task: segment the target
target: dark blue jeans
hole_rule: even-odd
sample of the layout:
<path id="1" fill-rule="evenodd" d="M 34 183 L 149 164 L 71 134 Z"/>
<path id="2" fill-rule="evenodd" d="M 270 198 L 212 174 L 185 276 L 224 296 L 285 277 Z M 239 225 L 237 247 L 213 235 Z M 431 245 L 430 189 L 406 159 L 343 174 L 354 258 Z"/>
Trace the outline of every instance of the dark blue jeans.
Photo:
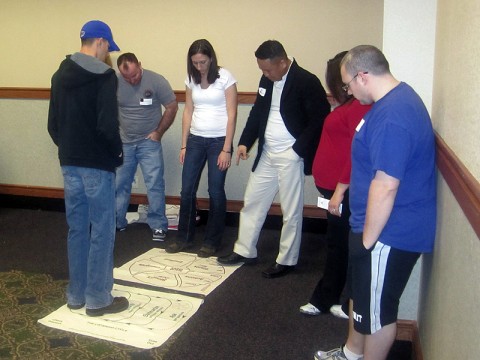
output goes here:
<path id="1" fill-rule="evenodd" d="M 191 242 L 194 240 L 196 221 L 196 195 L 202 171 L 206 163 L 208 163 L 208 188 L 210 204 L 205 236 L 204 244 L 216 247 L 220 245 L 224 231 L 225 224 L 226 204 L 226 197 L 224 187 L 226 175 L 227 171 L 220 171 L 217 164 L 218 157 L 224 146 L 225 137 L 209 138 L 197 136 L 190 134 L 188 138 L 182 174 L 182 184 L 180 210 L 177 239 L 179 241 Z"/>

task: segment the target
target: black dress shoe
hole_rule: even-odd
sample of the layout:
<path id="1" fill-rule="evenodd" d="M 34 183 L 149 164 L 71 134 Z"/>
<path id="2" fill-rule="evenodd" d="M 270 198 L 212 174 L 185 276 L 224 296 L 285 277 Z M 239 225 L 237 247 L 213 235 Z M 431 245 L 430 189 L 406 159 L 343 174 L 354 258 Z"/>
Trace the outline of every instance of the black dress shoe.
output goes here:
<path id="1" fill-rule="evenodd" d="M 275 263 L 275 264 L 270 267 L 262 272 L 262 275 L 267 278 L 274 278 L 283 276 L 294 269 L 295 267 L 293 264 L 292 266 Z"/>
<path id="2" fill-rule="evenodd" d="M 232 253 L 226 256 L 220 257 L 217 258 L 217 262 L 223 265 L 236 265 L 242 263 L 246 264 L 247 265 L 256 263 L 257 259 L 258 258 L 247 258 L 238 254 L 234 252 L 232 252 Z"/>
<path id="3" fill-rule="evenodd" d="M 114 297 L 113 302 L 109 305 L 101 308 L 95 309 L 86 309 L 86 314 L 89 316 L 102 316 L 105 314 L 113 314 L 121 312 L 125 310 L 129 307 L 129 301 L 124 297 Z"/>
<path id="4" fill-rule="evenodd" d="M 76 305 L 72 305 L 67 303 L 67 307 L 72 310 L 78 310 L 84 307 L 85 305 L 85 303 L 80 304 Z"/>

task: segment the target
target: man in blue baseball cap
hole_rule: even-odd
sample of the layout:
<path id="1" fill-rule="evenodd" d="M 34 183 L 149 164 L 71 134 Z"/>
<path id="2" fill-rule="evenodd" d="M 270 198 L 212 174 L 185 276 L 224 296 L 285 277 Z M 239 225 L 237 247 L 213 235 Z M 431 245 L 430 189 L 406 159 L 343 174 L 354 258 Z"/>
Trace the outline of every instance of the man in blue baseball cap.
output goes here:
<path id="1" fill-rule="evenodd" d="M 80 33 L 80 37 L 82 40 L 87 39 L 103 39 L 108 41 L 108 52 L 115 51 L 120 51 L 120 49 L 114 41 L 112 33 L 110 27 L 105 23 L 99 20 L 93 20 L 86 23 L 82 28 Z"/>
<path id="2" fill-rule="evenodd" d="M 115 169 L 123 163 L 122 143 L 119 133 L 118 106 L 116 93 L 117 89 L 117 77 L 114 70 L 105 63 L 109 52 L 120 50 L 113 40 L 110 28 L 103 22 L 96 20 L 85 23 L 81 31 L 81 47 L 80 51 L 66 57 L 52 77 L 50 104 L 48 118 L 48 131 L 53 141 L 58 147 L 58 155 L 64 180 L 64 193 L 67 223 L 69 227 L 67 242 L 69 269 L 69 283 L 67 289 L 67 307 L 78 312 L 85 306 L 87 316 L 98 316 L 120 312 L 128 309 L 129 303 L 125 297 L 113 297 L 113 252 L 115 236 Z"/>

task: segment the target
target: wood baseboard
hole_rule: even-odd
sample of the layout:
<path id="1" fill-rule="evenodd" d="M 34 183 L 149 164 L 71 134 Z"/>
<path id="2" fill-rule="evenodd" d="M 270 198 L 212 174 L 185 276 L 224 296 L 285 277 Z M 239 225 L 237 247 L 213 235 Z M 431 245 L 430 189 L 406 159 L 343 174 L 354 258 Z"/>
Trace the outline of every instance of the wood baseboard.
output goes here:
<path id="1" fill-rule="evenodd" d="M 407 341 L 411 342 L 412 346 L 412 355 L 411 359 L 416 360 L 423 360 L 423 354 L 419 335 L 418 326 L 417 322 L 413 320 L 397 320 L 397 333 L 396 340 L 403 341 Z"/>
<path id="2" fill-rule="evenodd" d="M 54 188 L 38 186 L 4 184 L 0 184 L 0 194 L 22 196 L 26 196 L 44 198 L 63 198 L 64 196 L 63 188 Z M 305 205 L 303 215 L 306 218 L 311 218 L 326 219 L 326 211 L 315 206 L 309 205 Z M 239 213 L 243 206 L 243 201 L 233 200 L 227 200 L 227 212 Z M 131 194 L 130 204 L 148 204 L 148 200 L 146 194 Z M 199 210 L 209 210 L 209 198 L 197 198 L 197 206 Z M 271 215 L 282 215 L 280 204 L 275 203 L 272 204 L 268 214 Z M 176 196 L 166 196 L 166 204 L 180 205 L 180 197 Z"/>

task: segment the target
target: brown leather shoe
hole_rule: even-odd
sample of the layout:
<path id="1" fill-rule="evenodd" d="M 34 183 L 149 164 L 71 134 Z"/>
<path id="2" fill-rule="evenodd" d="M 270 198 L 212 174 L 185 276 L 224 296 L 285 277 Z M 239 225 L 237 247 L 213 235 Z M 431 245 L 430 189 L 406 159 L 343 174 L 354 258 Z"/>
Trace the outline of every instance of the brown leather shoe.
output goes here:
<path id="1" fill-rule="evenodd" d="M 188 249 L 192 247 L 194 245 L 190 242 L 180 241 L 172 241 L 165 247 L 165 251 L 168 253 L 176 253 L 181 252 Z"/>
<path id="2" fill-rule="evenodd" d="M 209 245 L 202 245 L 197 254 L 199 256 L 197 257 L 206 258 L 210 257 L 214 255 L 216 251 L 216 247 Z"/>

